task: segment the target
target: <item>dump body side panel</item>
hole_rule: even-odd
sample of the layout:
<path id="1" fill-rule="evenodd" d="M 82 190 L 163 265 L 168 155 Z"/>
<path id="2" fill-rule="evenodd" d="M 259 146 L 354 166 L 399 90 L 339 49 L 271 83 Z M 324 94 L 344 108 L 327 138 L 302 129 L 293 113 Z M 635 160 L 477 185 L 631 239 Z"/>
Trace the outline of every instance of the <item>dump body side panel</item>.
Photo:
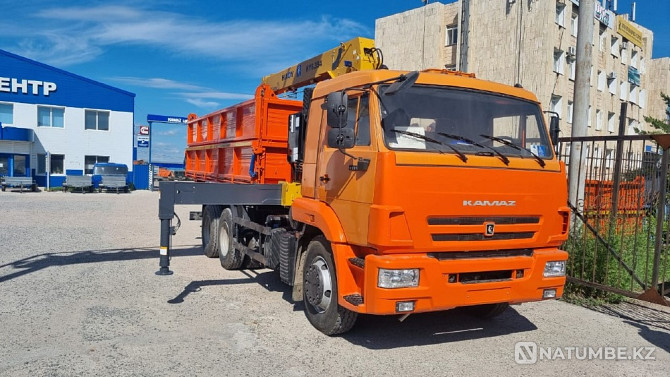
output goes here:
<path id="1" fill-rule="evenodd" d="M 186 176 L 197 181 L 272 184 L 282 181 L 291 182 L 291 167 L 287 160 L 287 136 L 288 116 L 302 110 L 302 102 L 293 100 L 280 99 L 264 84 L 257 88 L 254 99 L 199 117 L 190 114 L 188 125 L 188 144 L 185 155 L 186 161 Z"/>

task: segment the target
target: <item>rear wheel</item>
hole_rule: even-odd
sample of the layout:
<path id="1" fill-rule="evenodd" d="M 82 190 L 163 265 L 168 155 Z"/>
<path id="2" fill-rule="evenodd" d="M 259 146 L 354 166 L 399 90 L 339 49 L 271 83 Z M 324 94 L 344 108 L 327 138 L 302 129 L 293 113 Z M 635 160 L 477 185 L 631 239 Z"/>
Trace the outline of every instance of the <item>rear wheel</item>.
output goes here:
<path id="1" fill-rule="evenodd" d="M 226 208 L 222 211 L 219 223 L 218 239 L 219 241 L 219 257 L 222 267 L 228 270 L 232 270 L 239 269 L 244 261 L 244 254 L 234 248 L 234 241 L 235 239 L 233 217 L 232 212 L 230 208 Z"/>
<path id="2" fill-rule="evenodd" d="M 343 333 L 352 328 L 357 318 L 357 313 L 338 305 L 338 298 L 337 281 L 331 247 L 328 241 L 323 236 L 319 236 L 309 243 L 306 253 L 305 264 L 303 270 L 303 284 L 305 313 L 311 324 L 320 331 L 327 335 L 333 335 Z"/>
<path id="3" fill-rule="evenodd" d="M 219 244 L 218 240 L 219 224 L 221 214 L 221 210 L 215 206 L 205 206 L 203 210 L 202 227 L 201 231 L 202 233 L 202 241 L 204 254 L 210 258 L 216 258 L 219 254 Z"/>
<path id="4" fill-rule="evenodd" d="M 509 307 L 509 303 L 500 303 L 496 304 L 490 304 L 480 305 L 465 307 L 466 312 L 471 315 L 484 319 L 491 318 L 495 317 L 501 314 Z"/>

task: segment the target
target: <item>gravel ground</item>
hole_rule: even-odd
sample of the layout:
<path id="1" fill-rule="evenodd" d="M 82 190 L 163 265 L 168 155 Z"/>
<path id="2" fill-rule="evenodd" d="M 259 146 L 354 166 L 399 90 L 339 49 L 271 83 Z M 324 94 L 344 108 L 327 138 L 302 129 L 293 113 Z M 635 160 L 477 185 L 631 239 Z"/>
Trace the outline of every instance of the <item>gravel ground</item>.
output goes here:
<path id="1" fill-rule="evenodd" d="M 526 304 L 514 307 L 498 318 L 487 321 L 473 319 L 458 311 L 412 315 L 401 324 L 396 317 L 363 316 L 351 332 L 339 337 L 327 337 L 311 327 L 304 316 L 301 305 L 290 302 L 290 289 L 280 283 L 278 275 L 267 270 L 245 271 L 224 271 L 216 261 L 200 255 L 199 223 L 188 221 L 189 206 L 177 207 L 184 224 L 173 240 L 172 276 L 157 276 L 159 229 L 156 192 L 138 191 L 128 194 L 78 194 L 55 192 L 26 193 L 0 192 L 0 376 L 139 375 L 197 375 L 368 376 L 403 375 L 407 376 L 478 375 L 667 375 L 670 364 L 670 331 L 665 313 L 658 321 L 637 321 L 633 315 L 615 316 L 556 301 Z M 556 348 L 567 359 L 570 347 L 627 347 L 627 355 L 633 355 L 633 347 L 654 347 L 653 360 L 577 360 L 573 353 L 570 360 L 559 360 Z M 515 363 L 515 343 L 533 342 L 545 350 L 549 347 L 558 360 L 540 360 L 529 366 Z"/>

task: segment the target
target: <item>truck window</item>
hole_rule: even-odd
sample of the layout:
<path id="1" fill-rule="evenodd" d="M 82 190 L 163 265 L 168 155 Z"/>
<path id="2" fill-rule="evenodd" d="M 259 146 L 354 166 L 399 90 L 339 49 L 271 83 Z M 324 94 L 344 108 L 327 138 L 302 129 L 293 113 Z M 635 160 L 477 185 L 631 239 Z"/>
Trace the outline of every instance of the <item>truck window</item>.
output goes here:
<path id="1" fill-rule="evenodd" d="M 349 98 L 348 101 L 347 127 L 355 129 L 356 133 L 356 140 L 355 145 L 360 146 L 366 146 L 370 145 L 370 135 L 369 112 L 369 96 L 366 94 L 363 95 Z"/>
<path id="2" fill-rule="evenodd" d="M 388 149 L 413 150 L 437 153 L 455 153 L 453 148 L 464 154 L 477 154 L 482 152 L 482 145 L 486 148 L 495 148 L 498 152 L 508 156 L 518 156 L 526 153 L 489 138 L 496 137 L 527 148 L 542 158 L 551 158 L 553 154 L 540 110 L 539 104 L 523 99 L 480 91 L 417 84 L 391 96 L 380 95 L 383 103 L 380 107 L 384 139 Z M 385 87 L 381 86 L 380 93 L 384 93 Z M 465 141 L 472 140 L 475 144 Z"/>

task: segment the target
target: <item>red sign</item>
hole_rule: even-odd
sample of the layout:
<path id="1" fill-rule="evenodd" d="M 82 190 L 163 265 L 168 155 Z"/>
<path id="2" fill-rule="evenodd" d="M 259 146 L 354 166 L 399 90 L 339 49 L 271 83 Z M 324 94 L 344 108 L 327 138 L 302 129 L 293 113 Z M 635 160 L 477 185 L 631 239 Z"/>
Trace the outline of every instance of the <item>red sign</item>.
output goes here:
<path id="1" fill-rule="evenodd" d="M 140 126 L 139 129 L 139 134 L 142 135 L 149 135 L 149 126 Z"/>

